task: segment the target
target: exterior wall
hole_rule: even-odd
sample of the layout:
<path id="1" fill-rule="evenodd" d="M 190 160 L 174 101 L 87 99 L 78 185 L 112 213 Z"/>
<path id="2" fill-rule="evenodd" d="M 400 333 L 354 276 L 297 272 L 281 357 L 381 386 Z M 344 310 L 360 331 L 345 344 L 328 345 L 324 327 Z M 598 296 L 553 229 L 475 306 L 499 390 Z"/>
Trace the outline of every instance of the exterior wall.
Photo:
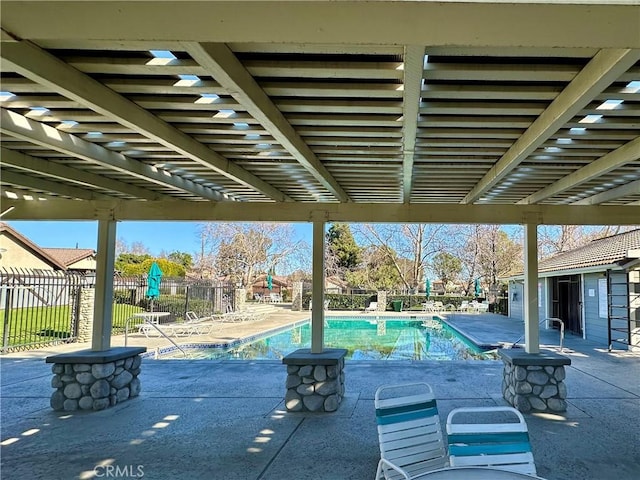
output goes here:
<path id="1" fill-rule="evenodd" d="M 0 248 L 5 249 L 0 260 L 0 266 L 7 268 L 13 267 L 39 269 L 54 270 L 51 264 L 43 260 L 26 249 L 24 247 L 21 243 L 6 235 L 0 235 Z"/>
<path id="2" fill-rule="evenodd" d="M 96 270 L 96 261 L 95 257 L 88 257 L 72 264 L 67 267 L 68 269 L 77 270 Z"/>
<path id="3" fill-rule="evenodd" d="M 509 282 L 508 298 L 509 304 L 509 317 L 515 319 L 520 320 L 524 319 L 523 307 L 524 295 L 524 286 L 522 283 L 514 282 Z"/>
<path id="4" fill-rule="evenodd" d="M 583 277 L 584 281 L 583 288 L 584 320 L 585 338 L 602 344 L 606 345 L 608 341 L 607 324 L 607 314 L 600 312 L 600 302 L 607 302 L 606 297 L 602 298 L 603 294 L 606 295 L 606 283 L 604 293 L 602 290 L 602 281 L 606 282 L 606 277 L 601 273 L 596 273 L 592 274 L 585 274 Z"/>
<path id="5" fill-rule="evenodd" d="M 541 321 L 549 316 L 548 313 L 548 288 L 547 283 L 548 283 L 546 278 L 539 278 L 538 283 L 538 295 L 539 317 L 539 321 Z"/>

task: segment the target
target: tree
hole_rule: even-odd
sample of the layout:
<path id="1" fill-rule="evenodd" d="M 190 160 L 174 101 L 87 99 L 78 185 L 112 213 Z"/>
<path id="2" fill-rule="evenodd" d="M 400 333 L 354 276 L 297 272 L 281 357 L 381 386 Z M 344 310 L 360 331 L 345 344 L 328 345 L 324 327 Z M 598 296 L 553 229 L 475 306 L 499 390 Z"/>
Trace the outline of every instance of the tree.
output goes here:
<path id="1" fill-rule="evenodd" d="M 173 251 L 165 257 L 174 263 L 182 265 L 188 271 L 192 266 L 193 262 L 193 258 L 191 254 L 184 252 Z"/>
<path id="2" fill-rule="evenodd" d="M 362 250 L 356 243 L 351 232 L 350 225 L 343 223 L 336 223 L 331 225 L 326 235 L 327 241 L 327 252 L 325 260 L 325 269 L 328 275 L 337 275 L 343 278 L 346 271 L 354 271 L 360 262 Z"/>
<path id="3" fill-rule="evenodd" d="M 162 271 L 164 277 L 183 277 L 187 274 L 184 266 L 166 259 L 162 258 L 155 259 L 150 257 L 139 263 L 133 263 L 123 264 L 121 269 L 119 269 L 125 276 L 143 276 L 147 275 L 153 262 L 156 262 Z"/>
<path id="4" fill-rule="evenodd" d="M 231 282 L 240 283 L 248 287 L 252 285 L 257 275 L 268 271 L 283 270 L 293 270 L 308 265 L 310 256 L 308 244 L 303 241 L 296 241 L 292 226 L 287 224 L 256 222 L 258 223 L 215 223 L 204 225 L 202 231 L 203 257 L 205 252 L 214 252 L 214 267 L 217 275 L 226 276 Z"/>
<path id="5" fill-rule="evenodd" d="M 346 272 L 346 279 L 349 284 L 367 289 L 392 291 L 398 288 L 402 283 L 395 262 L 391 260 L 391 256 L 386 248 L 378 246 L 373 246 L 363 250 L 363 261 L 360 269 Z"/>
<path id="6" fill-rule="evenodd" d="M 216 245 L 214 241 L 216 237 L 215 228 L 215 224 L 211 223 L 199 225 L 199 231 L 200 249 L 195 256 L 194 269 L 200 278 L 213 278 L 218 277 L 215 266 L 215 260 L 216 256 L 215 251 Z"/>
<path id="7" fill-rule="evenodd" d="M 429 258 L 446 248 L 448 237 L 448 225 L 428 224 L 408 224 L 398 225 L 376 224 L 362 224 L 357 227 L 357 232 L 369 245 L 379 247 L 395 270 L 399 279 L 399 285 L 403 286 L 405 290 L 416 291 L 423 282 Z"/>
<path id="8" fill-rule="evenodd" d="M 473 291 L 476 279 L 480 278 L 482 283 L 486 284 L 491 289 L 497 289 L 497 278 L 523 270 L 522 241 L 516 237 L 517 232 L 513 232 L 514 239 L 498 225 L 467 225 L 460 228 L 458 237 L 459 241 L 454 248 L 453 253 L 460 258 L 462 265 L 462 273 L 464 277 L 464 292 L 467 296 Z"/>
<path id="9" fill-rule="evenodd" d="M 440 252 L 433 257 L 432 268 L 445 287 L 449 283 L 457 281 L 462 270 L 462 263 L 459 258 L 447 252 Z"/>
<path id="10" fill-rule="evenodd" d="M 114 266 L 116 270 L 124 274 L 129 275 L 136 275 L 139 273 L 130 273 L 135 272 L 142 271 L 141 265 L 146 261 L 152 259 L 152 256 L 148 254 L 122 253 L 116 258 Z"/>

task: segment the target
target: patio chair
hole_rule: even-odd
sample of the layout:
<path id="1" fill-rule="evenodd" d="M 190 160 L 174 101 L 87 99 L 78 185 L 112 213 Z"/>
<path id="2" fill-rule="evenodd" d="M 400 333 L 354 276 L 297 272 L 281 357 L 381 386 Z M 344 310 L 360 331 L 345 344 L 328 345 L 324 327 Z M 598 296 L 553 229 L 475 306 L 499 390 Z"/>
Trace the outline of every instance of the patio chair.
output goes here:
<path id="1" fill-rule="evenodd" d="M 376 473 L 376 480 L 410 479 L 430 471 L 442 468 L 448 464 L 436 401 L 431 386 L 424 382 L 406 384 L 384 385 L 378 388 L 375 394 L 375 402 L 377 426 L 381 458 Z"/>
<path id="2" fill-rule="evenodd" d="M 483 303 L 478 303 L 475 305 L 475 309 L 477 312 L 478 313 L 487 313 L 489 308 L 489 304 L 485 302 L 481 302 Z"/>
<path id="3" fill-rule="evenodd" d="M 181 334 L 185 336 L 190 336 L 196 334 L 203 335 L 212 333 L 217 328 L 221 328 L 221 324 L 219 321 L 215 321 L 212 316 L 199 317 L 194 311 L 189 311 L 185 313 L 186 319 L 182 324 L 177 324 L 173 327 L 178 331 L 178 335 Z"/>
<path id="4" fill-rule="evenodd" d="M 431 313 L 435 313 L 435 309 L 434 302 L 423 302 L 422 305 L 422 311 L 425 312 Z"/>
<path id="5" fill-rule="evenodd" d="M 373 311 L 377 311 L 378 307 L 378 305 L 377 301 L 372 301 L 364 310 L 365 313 Z"/>
<path id="6" fill-rule="evenodd" d="M 500 406 L 498 407 L 468 407 L 456 408 L 449 413 L 446 424 L 449 458 L 452 467 L 463 467 L 470 466 L 489 467 L 532 475 L 537 475 L 529 438 L 527 424 L 519 411 L 512 407 Z M 456 421 L 456 417 L 465 416 L 475 422 L 484 419 L 491 418 L 497 414 L 501 421 L 490 423 L 464 423 Z M 505 417 L 516 416 L 516 422 L 505 420 Z"/>
<path id="7" fill-rule="evenodd" d="M 465 301 L 462 301 L 460 306 L 459 309 L 460 312 L 465 312 L 469 310 L 470 308 L 469 301 Z"/>
<path id="8" fill-rule="evenodd" d="M 282 303 L 282 297 L 280 293 L 272 293 L 270 296 L 270 303 Z"/>

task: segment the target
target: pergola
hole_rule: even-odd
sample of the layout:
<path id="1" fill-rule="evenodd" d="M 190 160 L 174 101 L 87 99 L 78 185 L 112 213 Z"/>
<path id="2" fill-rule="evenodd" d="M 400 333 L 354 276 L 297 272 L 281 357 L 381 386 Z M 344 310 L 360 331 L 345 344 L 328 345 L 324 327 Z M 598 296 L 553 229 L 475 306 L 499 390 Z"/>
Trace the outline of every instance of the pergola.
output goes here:
<path id="1" fill-rule="evenodd" d="M 536 227 L 541 224 L 640 224 L 640 7 L 635 1 L 583 2 L 319 1 L 2 1 L 1 173 L 3 220 L 99 220 L 98 263 L 93 350 L 110 349 L 112 276 L 117 222 L 131 220 L 177 220 L 313 222 L 314 304 L 322 298 L 324 223 L 329 222 L 416 222 L 524 224 L 526 233 L 526 352 L 538 352 Z M 312 352 L 323 349 L 323 311 L 315 308 L 312 320 Z"/>

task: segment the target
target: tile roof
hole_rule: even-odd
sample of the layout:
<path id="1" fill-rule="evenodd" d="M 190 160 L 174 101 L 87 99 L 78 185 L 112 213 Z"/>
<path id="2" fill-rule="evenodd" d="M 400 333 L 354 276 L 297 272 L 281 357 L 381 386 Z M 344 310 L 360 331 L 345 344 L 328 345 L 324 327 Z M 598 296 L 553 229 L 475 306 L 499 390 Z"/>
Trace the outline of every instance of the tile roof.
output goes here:
<path id="1" fill-rule="evenodd" d="M 631 231 L 592 241 L 588 244 L 570 251 L 564 252 L 545 260 L 541 261 L 538 268 L 539 272 L 548 272 L 573 269 L 582 268 L 619 263 L 628 258 L 628 251 L 634 249 L 640 249 L 640 229 L 636 229 Z"/>
<path id="2" fill-rule="evenodd" d="M 95 251 L 92 249 L 64 248 L 42 248 L 48 255 L 67 267 L 79 261 L 92 256 L 95 255 Z"/>

